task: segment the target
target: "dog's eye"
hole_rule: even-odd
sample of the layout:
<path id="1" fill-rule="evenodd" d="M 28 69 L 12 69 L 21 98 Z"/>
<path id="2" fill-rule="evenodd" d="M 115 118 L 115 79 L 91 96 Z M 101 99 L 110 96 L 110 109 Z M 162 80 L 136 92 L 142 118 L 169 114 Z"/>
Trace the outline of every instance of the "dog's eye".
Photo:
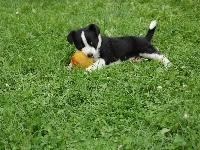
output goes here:
<path id="1" fill-rule="evenodd" d="M 91 45 L 94 46 L 95 45 L 95 41 L 91 41 Z"/>

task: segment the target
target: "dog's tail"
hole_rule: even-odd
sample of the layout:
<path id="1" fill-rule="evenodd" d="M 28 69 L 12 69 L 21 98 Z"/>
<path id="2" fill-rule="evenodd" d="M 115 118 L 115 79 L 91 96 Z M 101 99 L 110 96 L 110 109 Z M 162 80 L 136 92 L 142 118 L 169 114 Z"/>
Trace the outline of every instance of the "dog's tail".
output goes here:
<path id="1" fill-rule="evenodd" d="M 157 24 L 156 20 L 152 21 L 151 22 L 149 28 L 149 29 L 146 36 L 145 37 L 146 40 L 150 42 L 151 42 L 151 40 L 154 34 L 156 28 L 156 24 Z"/>

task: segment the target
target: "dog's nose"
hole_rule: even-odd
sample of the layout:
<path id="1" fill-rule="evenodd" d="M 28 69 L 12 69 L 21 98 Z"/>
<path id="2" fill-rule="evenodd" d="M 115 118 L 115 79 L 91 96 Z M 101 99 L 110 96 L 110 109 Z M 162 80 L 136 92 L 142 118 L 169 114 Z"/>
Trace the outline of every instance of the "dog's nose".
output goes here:
<path id="1" fill-rule="evenodd" d="M 93 55 L 94 54 L 90 53 L 86 55 L 89 57 L 93 57 Z"/>

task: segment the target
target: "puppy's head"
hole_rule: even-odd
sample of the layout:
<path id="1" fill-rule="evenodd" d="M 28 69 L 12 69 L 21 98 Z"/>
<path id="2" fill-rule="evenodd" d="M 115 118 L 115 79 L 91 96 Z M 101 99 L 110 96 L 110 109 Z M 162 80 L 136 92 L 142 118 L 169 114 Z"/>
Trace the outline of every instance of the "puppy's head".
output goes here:
<path id="1" fill-rule="evenodd" d="M 83 28 L 76 30 L 70 32 L 67 37 L 67 41 L 71 44 L 74 44 L 77 49 L 77 50 L 81 50 L 85 55 L 89 57 L 93 57 L 95 58 L 99 57 L 99 49 L 101 46 L 101 41 L 100 30 L 98 26 L 94 24 L 91 24 Z"/>

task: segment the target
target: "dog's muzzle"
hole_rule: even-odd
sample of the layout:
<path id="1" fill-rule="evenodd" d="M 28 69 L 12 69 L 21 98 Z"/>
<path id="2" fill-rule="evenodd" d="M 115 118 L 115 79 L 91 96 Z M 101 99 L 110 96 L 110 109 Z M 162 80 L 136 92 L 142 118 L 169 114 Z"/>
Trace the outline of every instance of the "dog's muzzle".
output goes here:
<path id="1" fill-rule="evenodd" d="M 89 57 L 93 57 L 93 55 L 94 54 L 90 53 L 86 55 Z"/>

